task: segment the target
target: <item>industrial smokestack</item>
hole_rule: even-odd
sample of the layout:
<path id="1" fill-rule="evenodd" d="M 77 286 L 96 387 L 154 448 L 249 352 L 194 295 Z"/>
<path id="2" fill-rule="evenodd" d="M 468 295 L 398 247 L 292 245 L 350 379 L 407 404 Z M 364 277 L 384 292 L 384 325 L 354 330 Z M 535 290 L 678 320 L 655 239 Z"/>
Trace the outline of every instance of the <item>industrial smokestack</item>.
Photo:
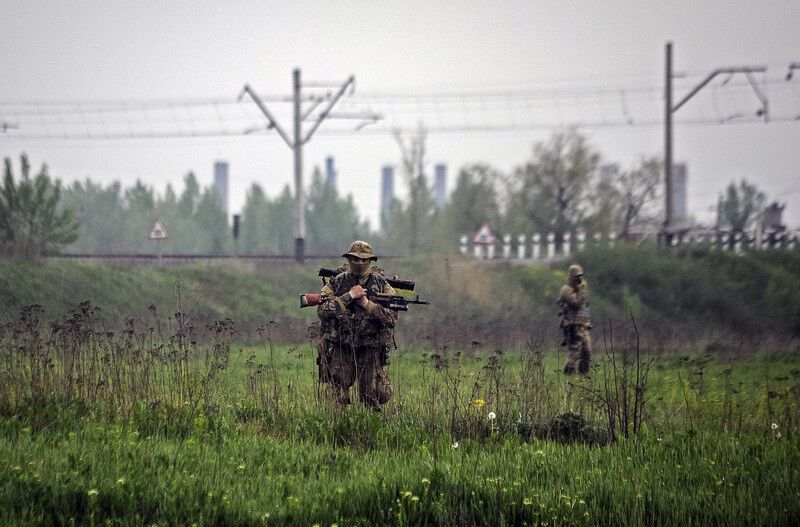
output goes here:
<path id="1" fill-rule="evenodd" d="M 334 163 L 334 159 L 331 155 L 325 159 L 325 185 L 329 188 L 335 190 L 336 188 L 336 178 L 337 174 Z"/>
<path id="2" fill-rule="evenodd" d="M 447 164 L 436 164 L 435 169 L 434 196 L 435 196 L 436 207 L 440 209 L 443 208 L 446 202 L 446 184 Z"/>
<path id="3" fill-rule="evenodd" d="M 384 165 L 382 169 L 381 200 L 381 224 L 382 228 L 386 228 L 386 222 L 391 205 L 394 199 L 394 171 L 393 167 L 389 165 Z"/>

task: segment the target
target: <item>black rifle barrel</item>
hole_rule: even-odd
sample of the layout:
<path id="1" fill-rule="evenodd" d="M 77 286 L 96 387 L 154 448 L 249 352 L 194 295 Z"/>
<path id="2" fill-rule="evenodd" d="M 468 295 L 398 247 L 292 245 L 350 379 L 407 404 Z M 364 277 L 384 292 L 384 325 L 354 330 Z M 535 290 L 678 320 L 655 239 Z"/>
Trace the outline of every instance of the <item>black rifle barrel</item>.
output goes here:
<path id="1" fill-rule="evenodd" d="M 415 281 L 387 278 L 387 281 L 389 285 L 396 289 L 400 289 L 404 290 L 413 291 L 415 287 Z M 332 278 L 338 274 L 336 270 L 328 268 L 321 267 L 319 269 L 318 276 L 323 277 Z"/>

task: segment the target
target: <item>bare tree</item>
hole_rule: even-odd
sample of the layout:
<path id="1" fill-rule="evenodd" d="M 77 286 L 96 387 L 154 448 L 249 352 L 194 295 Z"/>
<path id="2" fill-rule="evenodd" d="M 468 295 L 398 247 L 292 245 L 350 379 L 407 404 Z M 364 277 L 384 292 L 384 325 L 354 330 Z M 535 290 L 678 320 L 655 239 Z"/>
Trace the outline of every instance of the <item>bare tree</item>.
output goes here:
<path id="1" fill-rule="evenodd" d="M 620 174 L 616 184 L 621 198 L 621 236 L 626 239 L 629 235 L 631 227 L 638 222 L 651 220 L 656 215 L 657 211 L 650 211 L 649 215 L 645 216 L 654 204 L 658 203 L 658 192 L 662 171 L 662 161 L 655 158 L 642 158 L 637 166 L 631 170 Z"/>
<path id="2" fill-rule="evenodd" d="M 414 254 L 422 243 L 422 230 L 429 220 L 434 208 L 434 203 L 432 195 L 427 183 L 427 178 L 425 173 L 426 161 L 426 147 L 427 131 L 421 123 L 415 135 L 408 139 L 404 138 L 400 130 L 395 130 L 394 135 L 401 152 L 402 173 L 409 190 L 408 201 L 403 211 L 407 218 L 409 251 Z"/>
<path id="3" fill-rule="evenodd" d="M 742 179 L 737 187 L 736 183 L 729 183 L 724 198 L 720 196 L 719 213 L 720 224 L 729 226 L 735 232 L 740 233 L 749 228 L 756 222 L 762 213 L 767 200 L 766 195 L 755 186 Z"/>

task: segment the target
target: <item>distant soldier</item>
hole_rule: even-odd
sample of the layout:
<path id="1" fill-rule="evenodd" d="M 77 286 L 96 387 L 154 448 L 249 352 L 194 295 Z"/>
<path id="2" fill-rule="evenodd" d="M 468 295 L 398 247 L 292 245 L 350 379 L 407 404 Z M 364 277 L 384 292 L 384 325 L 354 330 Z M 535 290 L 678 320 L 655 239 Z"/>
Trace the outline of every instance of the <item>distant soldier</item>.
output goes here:
<path id="1" fill-rule="evenodd" d="M 583 270 L 580 265 L 574 264 L 569 267 L 568 277 L 565 284 L 561 289 L 559 298 L 557 302 L 561 308 L 562 326 L 564 333 L 564 342 L 568 348 L 568 357 L 564 367 L 564 374 L 572 374 L 577 370 L 581 374 L 588 374 L 592 348 L 590 330 L 592 326 L 587 305 L 588 293 L 588 284 L 583 278 Z"/>
<path id="2" fill-rule="evenodd" d="M 397 312 L 369 300 L 368 295 L 381 293 L 392 295 L 396 294 L 383 275 L 371 265 L 377 259 L 370 244 L 363 241 L 354 241 L 343 256 L 347 261 L 342 271 L 328 282 L 321 291 L 326 298 L 318 307 L 318 315 L 321 321 L 322 342 L 320 343 L 318 360 L 320 381 L 331 385 L 337 402 L 342 406 L 350 403 L 349 388 L 358 380 L 359 399 L 365 405 L 377 411 L 390 399 L 393 391 L 385 367 L 388 363 L 389 344 L 393 342 L 393 332 L 397 319 Z"/>

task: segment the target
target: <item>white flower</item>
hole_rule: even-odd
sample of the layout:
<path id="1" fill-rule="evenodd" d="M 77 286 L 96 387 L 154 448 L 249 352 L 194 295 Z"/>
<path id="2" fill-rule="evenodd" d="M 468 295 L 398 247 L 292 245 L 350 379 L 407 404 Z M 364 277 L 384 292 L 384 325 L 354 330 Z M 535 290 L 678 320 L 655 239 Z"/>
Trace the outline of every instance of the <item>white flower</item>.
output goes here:
<path id="1" fill-rule="evenodd" d="M 491 421 L 492 420 L 496 419 L 496 413 L 494 412 L 489 412 L 488 417 Z"/>
<path id="2" fill-rule="evenodd" d="M 778 428 L 778 424 L 776 423 L 772 423 L 771 426 L 772 430 L 776 430 Z"/>
<path id="3" fill-rule="evenodd" d="M 781 433 L 779 432 L 776 433 L 776 438 L 781 438 Z"/>
<path id="4" fill-rule="evenodd" d="M 455 442 L 451 445 L 452 450 L 453 449 L 457 449 L 459 447 L 459 443 L 457 441 Z"/>

